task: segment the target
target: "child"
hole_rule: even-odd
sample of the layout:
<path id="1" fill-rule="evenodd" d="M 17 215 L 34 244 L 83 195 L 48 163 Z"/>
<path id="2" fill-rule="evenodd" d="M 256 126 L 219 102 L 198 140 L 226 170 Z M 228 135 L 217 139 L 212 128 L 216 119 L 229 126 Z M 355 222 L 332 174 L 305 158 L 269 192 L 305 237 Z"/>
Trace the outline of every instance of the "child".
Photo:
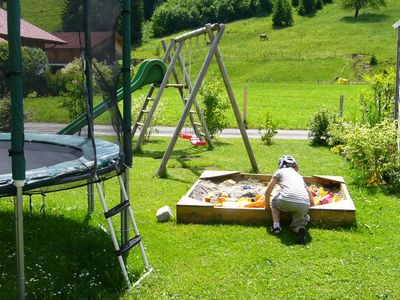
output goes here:
<path id="1" fill-rule="evenodd" d="M 272 233 L 280 233 L 280 211 L 290 212 L 292 215 L 292 221 L 290 225 L 291 229 L 297 234 L 296 242 L 300 244 L 306 244 L 306 235 L 305 226 L 309 218 L 308 214 L 310 203 L 313 203 L 313 199 L 302 177 L 298 172 L 298 166 L 296 160 L 292 157 L 288 155 L 280 157 L 278 164 L 278 169 L 274 174 L 266 190 L 265 195 L 266 202 L 268 207 L 270 206 L 273 220 L 273 225 L 271 229 Z M 270 205 L 270 198 L 272 191 L 277 183 L 281 188 L 279 192 L 272 200 L 272 205 Z"/>

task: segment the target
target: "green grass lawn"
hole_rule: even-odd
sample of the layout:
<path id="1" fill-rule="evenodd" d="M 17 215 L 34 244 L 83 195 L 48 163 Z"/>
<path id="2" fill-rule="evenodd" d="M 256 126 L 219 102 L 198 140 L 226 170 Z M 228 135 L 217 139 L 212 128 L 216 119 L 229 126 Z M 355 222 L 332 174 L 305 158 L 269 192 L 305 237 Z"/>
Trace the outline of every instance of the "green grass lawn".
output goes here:
<path id="1" fill-rule="evenodd" d="M 28 213 L 28 198 L 25 199 L 25 241 L 27 297 L 31 299 L 194 299 L 284 299 L 288 297 L 295 299 L 396 299 L 400 297 L 400 284 L 398 280 L 400 235 L 396 229 L 400 224 L 398 195 L 387 194 L 384 190 L 364 187 L 358 184 L 357 176 L 339 156 L 322 147 L 311 147 L 307 141 L 289 141 L 277 140 L 273 146 L 264 146 L 257 140 L 251 140 L 261 173 L 271 173 L 275 170 L 278 158 L 288 152 L 298 159 L 301 175 L 324 174 L 344 176 L 357 209 L 356 224 L 349 228 L 329 228 L 313 225 L 309 228 L 310 242 L 305 246 L 294 245 L 291 233 L 285 228 L 280 238 L 267 233 L 264 227 L 215 224 L 205 225 L 185 225 L 174 222 L 156 223 L 155 211 L 166 204 L 174 210 L 176 203 L 189 189 L 204 169 L 251 171 L 251 167 L 241 139 L 221 139 L 213 152 L 192 147 L 187 141 L 179 140 L 168 166 L 168 179 L 162 179 L 153 177 L 168 142 L 167 138 L 152 138 L 151 143 L 143 144 L 143 152 L 134 158 L 134 167 L 131 171 L 131 186 L 132 204 L 150 263 L 156 270 L 139 286 L 129 293 L 123 289 L 123 281 L 109 235 L 103 231 L 106 224 L 97 198 L 95 214 L 87 219 L 85 189 L 77 189 L 51 194 L 46 197 L 46 216 L 41 213 L 42 200 L 40 196 L 33 197 L 33 216 Z M 4 198 L 0 203 L 0 299 L 15 298 L 15 262 L 13 212 L 12 199 Z M 119 192 L 116 183 L 114 179 L 104 183 L 105 193 L 111 204 L 119 201 Z M 138 274 L 143 266 L 136 248 L 127 261 L 133 274 Z"/>
<path id="2" fill-rule="evenodd" d="M 247 123 L 249 128 L 257 128 L 266 115 L 268 111 L 279 128 L 292 129 L 306 129 L 312 115 L 322 105 L 333 111 L 338 111 L 340 94 L 345 96 L 345 118 L 352 120 L 357 119 L 358 114 L 357 103 L 358 91 L 361 85 L 340 86 L 330 83 L 338 76 L 348 78 L 356 82 L 362 79 L 363 74 L 379 70 L 385 67 L 395 65 L 396 32 L 390 26 L 396 22 L 400 13 L 400 5 L 394 0 L 388 0 L 387 5 L 379 10 L 362 10 L 360 17 L 355 20 L 352 16 L 353 12 L 342 10 L 337 3 L 327 5 L 313 17 L 301 17 L 294 13 L 294 26 L 277 30 L 272 28 L 271 16 L 246 19 L 226 24 L 226 31 L 219 45 L 241 110 L 243 109 L 243 99 L 244 87 L 248 84 L 248 106 Z M 68 123 L 67 111 L 58 107 L 58 98 L 26 99 L 27 121 Z M 187 64 L 191 61 L 192 67 L 187 66 L 193 81 L 208 50 L 203 36 L 187 41 L 182 53 Z M 169 90 L 162 97 L 165 108 L 161 125 L 173 126 L 177 124 L 183 108 L 177 92 Z M 133 58 L 149 58 L 162 56 L 160 39 L 150 39 L 146 32 L 144 44 L 133 51 Z M 40 12 L 25 1 L 22 5 L 24 17 L 35 24 L 39 21 Z M 147 88 L 133 94 L 134 101 L 142 102 Z M 47 8 L 43 2 L 42 10 L 49 16 L 62 8 Z M 376 55 L 379 65 L 370 69 L 368 62 L 372 55 Z M 237 127 L 232 111 L 226 115 L 230 127 Z M 207 76 L 217 73 L 217 63 L 213 62 Z M 260 42 L 259 33 L 268 33 L 269 40 Z M 96 122 L 103 124 L 109 122 L 107 118 L 103 117 Z M 168 40 L 176 34 L 163 38 Z"/>
<path id="3" fill-rule="evenodd" d="M 338 112 L 340 95 L 344 95 L 345 99 L 344 115 L 347 119 L 354 120 L 358 117 L 358 93 L 363 85 L 351 85 L 296 83 L 268 83 L 251 82 L 234 86 L 234 92 L 240 109 L 243 113 L 244 90 L 247 85 L 247 123 L 249 128 L 257 128 L 264 119 L 268 111 L 271 115 L 273 120 L 278 123 L 278 128 L 293 129 L 307 129 L 312 115 L 321 107 L 326 107 L 334 112 Z M 64 123 L 68 122 L 68 114 L 66 109 L 59 107 L 60 97 L 47 97 L 45 98 L 26 98 L 25 103 L 28 121 Z M 176 126 L 183 110 L 183 105 L 177 90 L 167 89 L 161 100 L 162 106 L 160 125 Z M 148 86 L 132 94 L 133 102 L 143 103 Z M 232 108 L 228 109 L 226 117 L 230 127 L 237 127 Z M 96 122 L 102 124 L 108 123 L 109 119 L 102 115 Z M 201 95 L 197 101 L 201 102 Z"/>

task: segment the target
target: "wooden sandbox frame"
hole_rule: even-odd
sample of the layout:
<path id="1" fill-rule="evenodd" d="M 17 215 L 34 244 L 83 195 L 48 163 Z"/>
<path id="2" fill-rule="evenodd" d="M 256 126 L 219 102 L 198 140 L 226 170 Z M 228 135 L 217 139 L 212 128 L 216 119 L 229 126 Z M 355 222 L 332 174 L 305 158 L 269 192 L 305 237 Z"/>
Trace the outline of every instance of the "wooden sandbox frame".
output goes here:
<path id="1" fill-rule="evenodd" d="M 176 215 L 178 223 L 186 223 L 209 224 L 217 223 L 230 224 L 257 225 L 266 225 L 272 223 L 272 218 L 270 209 L 260 208 L 237 208 L 219 207 L 215 206 L 211 203 L 204 202 L 198 199 L 191 198 L 196 187 L 203 180 L 208 180 L 216 183 L 220 183 L 226 180 L 231 179 L 237 182 L 251 179 L 259 181 L 267 185 L 273 175 L 243 173 L 235 171 L 204 171 L 199 178 L 189 190 L 179 201 L 176 206 Z M 342 176 L 334 176 L 316 175 L 314 176 L 304 176 L 303 178 L 307 185 L 314 184 L 318 184 L 326 186 L 334 186 L 339 187 L 341 195 L 343 199 L 337 202 L 310 207 L 310 212 L 311 222 L 332 226 L 345 226 L 355 224 L 355 215 L 356 209 Z M 286 213 L 281 213 L 281 221 L 290 221 L 290 215 Z"/>

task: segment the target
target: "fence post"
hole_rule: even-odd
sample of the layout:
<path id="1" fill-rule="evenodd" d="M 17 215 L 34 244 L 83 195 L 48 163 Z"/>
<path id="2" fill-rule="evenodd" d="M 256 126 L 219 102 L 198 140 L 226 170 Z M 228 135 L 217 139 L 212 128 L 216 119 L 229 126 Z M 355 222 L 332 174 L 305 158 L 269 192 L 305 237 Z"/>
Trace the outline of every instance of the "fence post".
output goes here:
<path id="1" fill-rule="evenodd" d="M 247 122 L 247 103 L 248 87 L 248 82 L 247 80 L 244 88 L 244 92 L 243 109 L 243 122 L 246 129 L 248 129 Z"/>
<path id="2" fill-rule="evenodd" d="M 342 117 L 343 117 L 344 109 L 344 95 L 340 95 L 340 101 L 339 116 Z"/>

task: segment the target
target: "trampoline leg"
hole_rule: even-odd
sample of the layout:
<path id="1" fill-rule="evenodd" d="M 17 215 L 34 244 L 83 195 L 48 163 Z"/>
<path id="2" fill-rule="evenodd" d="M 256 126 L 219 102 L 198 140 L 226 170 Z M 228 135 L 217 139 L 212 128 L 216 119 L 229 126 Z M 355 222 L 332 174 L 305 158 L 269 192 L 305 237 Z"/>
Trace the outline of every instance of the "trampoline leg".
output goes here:
<path id="1" fill-rule="evenodd" d="M 94 210 L 94 189 L 93 184 L 91 180 L 88 180 L 87 190 L 88 204 L 88 212 L 90 215 L 93 214 Z"/>
<path id="2" fill-rule="evenodd" d="M 22 186 L 17 186 L 17 194 L 14 199 L 15 222 L 16 240 L 16 248 L 17 270 L 17 279 L 18 295 L 18 299 L 25 299 L 25 283 L 24 260 L 24 243 L 23 220 L 23 197 Z"/>

